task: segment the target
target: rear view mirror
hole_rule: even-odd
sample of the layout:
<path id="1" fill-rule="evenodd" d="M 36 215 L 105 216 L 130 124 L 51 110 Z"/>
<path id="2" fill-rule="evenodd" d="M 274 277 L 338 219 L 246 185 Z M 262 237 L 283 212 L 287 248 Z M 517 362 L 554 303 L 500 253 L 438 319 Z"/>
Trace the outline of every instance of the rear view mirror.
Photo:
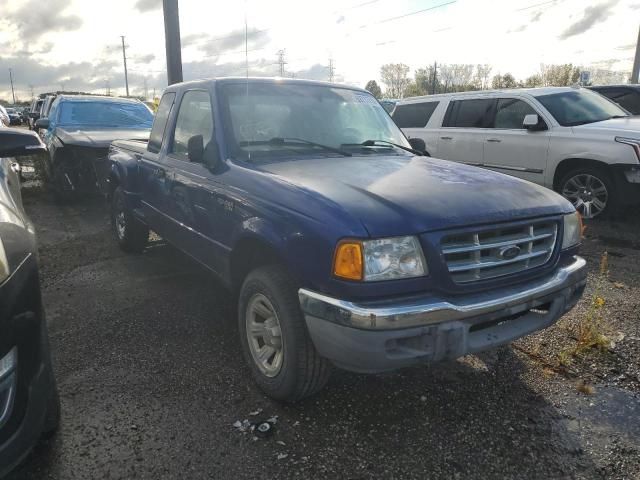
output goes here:
<path id="1" fill-rule="evenodd" d="M 202 163 L 204 155 L 203 135 L 195 135 L 189 138 L 187 146 L 187 152 L 189 160 L 194 163 Z"/>
<path id="2" fill-rule="evenodd" d="M 45 146 L 41 141 L 39 136 L 34 132 L 27 130 L 8 128 L 4 128 L 0 130 L 0 157 L 16 157 L 36 154 L 45 150 Z"/>
<path id="3" fill-rule="evenodd" d="M 409 138 L 409 142 L 411 146 L 411 148 L 424 154 L 426 150 L 426 145 L 423 139 L 419 138 Z"/>
<path id="4" fill-rule="evenodd" d="M 523 128 L 532 131 L 546 130 L 546 124 L 540 118 L 537 114 L 527 114 L 523 120 Z"/>
<path id="5" fill-rule="evenodd" d="M 43 129 L 45 130 L 49 128 L 49 119 L 47 118 L 39 118 L 35 123 L 35 128 L 39 129 Z"/>

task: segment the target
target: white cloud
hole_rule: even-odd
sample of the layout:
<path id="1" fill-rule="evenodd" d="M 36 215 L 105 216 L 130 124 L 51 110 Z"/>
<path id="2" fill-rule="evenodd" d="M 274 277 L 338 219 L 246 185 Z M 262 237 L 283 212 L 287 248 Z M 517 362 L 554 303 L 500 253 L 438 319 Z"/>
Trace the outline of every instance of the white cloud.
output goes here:
<path id="1" fill-rule="evenodd" d="M 328 75 L 328 60 L 333 57 L 337 74 L 347 82 L 362 86 L 370 79 L 379 79 L 380 65 L 390 62 L 405 62 L 412 70 L 434 63 L 491 63 L 496 74 L 509 72 L 522 79 L 538 70 L 540 63 L 570 63 L 588 65 L 606 62 L 616 69 L 630 69 L 633 50 L 619 47 L 634 44 L 637 37 L 637 0 L 619 0 L 615 7 L 601 10 L 612 1 L 590 1 L 586 8 L 584 0 L 559 0 L 534 8 L 542 0 L 461 0 L 446 6 L 410 16 L 406 14 L 446 3 L 451 0 L 326 0 L 322 2 L 299 0 L 252 0 L 219 2 L 180 0 L 180 8 L 185 78 L 245 73 L 244 36 L 245 18 L 251 32 L 262 31 L 249 39 L 249 72 L 264 75 L 277 74 L 276 51 L 286 49 L 287 71 L 317 78 Z M 73 81 L 83 88 L 103 91 L 108 80 L 112 91 L 123 93 L 124 87 L 120 35 L 126 35 L 131 87 L 139 92 L 146 77 L 149 90 L 161 90 L 165 85 L 164 23 L 159 0 L 111 0 L 68 0 L 57 14 L 63 18 L 78 18 L 82 23 L 74 30 L 54 24 L 53 28 L 41 28 L 42 34 L 27 44 L 17 32 L 18 28 L 5 13 L 20 11 L 26 0 L 0 0 L 3 16 L 0 20 L 0 72 L 13 67 L 19 96 L 26 97 L 31 84 L 38 90 L 59 88 L 62 81 L 68 89 Z M 582 31 L 563 40 L 558 38 L 586 17 L 585 8 L 607 12 Z M 0 98 L 8 98 L 8 79 L 0 73 Z M 231 34 L 236 36 L 217 41 L 213 40 Z M 85 69 L 78 72 L 77 65 Z"/>

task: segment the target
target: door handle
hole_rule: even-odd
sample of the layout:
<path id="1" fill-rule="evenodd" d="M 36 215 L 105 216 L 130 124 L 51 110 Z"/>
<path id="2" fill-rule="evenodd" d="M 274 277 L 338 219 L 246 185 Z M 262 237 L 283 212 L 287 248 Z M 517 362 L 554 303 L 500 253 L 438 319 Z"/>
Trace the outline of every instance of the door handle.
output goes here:
<path id="1" fill-rule="evenodd" d="M 450 136 L 441 136 L 440 138 L 443 140 L 452 140 L 452 137 Z"/>
<path id="2" fill-rule="evenodd" d="M 494 138 L 491 138 L 487 139 L 487 142 L 498 143 L 502 142 L 501 141 L 500 139 Z"/>
<path id="3" fill-rule="evenodd" d="M 155 177 L 162 178 L 166 177 L 166 172 L 165 170 L 161 168 L 158 168 L 154 170 L 153 173 Z"/>

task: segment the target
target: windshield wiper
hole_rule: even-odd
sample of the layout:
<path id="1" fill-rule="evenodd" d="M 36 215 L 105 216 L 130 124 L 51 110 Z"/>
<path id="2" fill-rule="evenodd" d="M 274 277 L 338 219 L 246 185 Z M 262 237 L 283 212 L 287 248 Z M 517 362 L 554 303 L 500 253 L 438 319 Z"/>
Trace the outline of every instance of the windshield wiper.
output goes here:
<path id="1" fill-rule="evenodd" d="M 609 119 L 611 119 L 626 118 L 630 116 L 631 115 L 612 115 L 614 116 L 610 116 Z"/>
<path id="2" fill-rule="evenodd" d="M 239 142 L 239 146 L 260 145 L 272 145 L 276 146 L 281 145 L 290 145 L 303 144 L 312 146 L 336 153 L 346 157 L 352 157 L 351 153 L 329 146 L 303 139 L 290 137 L 274 137 L 265 141 L 243 141 Z"/>
<path id="3" fill-rule="evenodd" d="M 366 140 L 359 145 L 366 146 L 376 146 L 377 143 L 381 143 L 390 145 L 409 152 L 419 156 L 424 156 L 424 153 L 414 149 L 392 142 L 385 140 Z"/>

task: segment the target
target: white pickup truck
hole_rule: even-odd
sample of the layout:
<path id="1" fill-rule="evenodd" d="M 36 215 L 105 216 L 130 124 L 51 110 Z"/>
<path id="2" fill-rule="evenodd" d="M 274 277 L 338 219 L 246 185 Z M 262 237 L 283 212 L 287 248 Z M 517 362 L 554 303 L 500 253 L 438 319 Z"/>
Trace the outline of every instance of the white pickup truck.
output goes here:
<path id="1" fill-rule="evenodd" d="M 425 143 L 427 153 L 434 157 L 488 168 L 522 178 L 558 191 L 573 203 L 584 217 L 589 218 L 610 213 L 619 205 L 640 202 L 640 117 L 631 116 L 628 112 L 606 98 L 587 89 L 568 87 L 545 88 L 456 93 L 403 99 L 397 104 L 392 114 L 393 119 L 409 138 L 421 138 Z"/>

